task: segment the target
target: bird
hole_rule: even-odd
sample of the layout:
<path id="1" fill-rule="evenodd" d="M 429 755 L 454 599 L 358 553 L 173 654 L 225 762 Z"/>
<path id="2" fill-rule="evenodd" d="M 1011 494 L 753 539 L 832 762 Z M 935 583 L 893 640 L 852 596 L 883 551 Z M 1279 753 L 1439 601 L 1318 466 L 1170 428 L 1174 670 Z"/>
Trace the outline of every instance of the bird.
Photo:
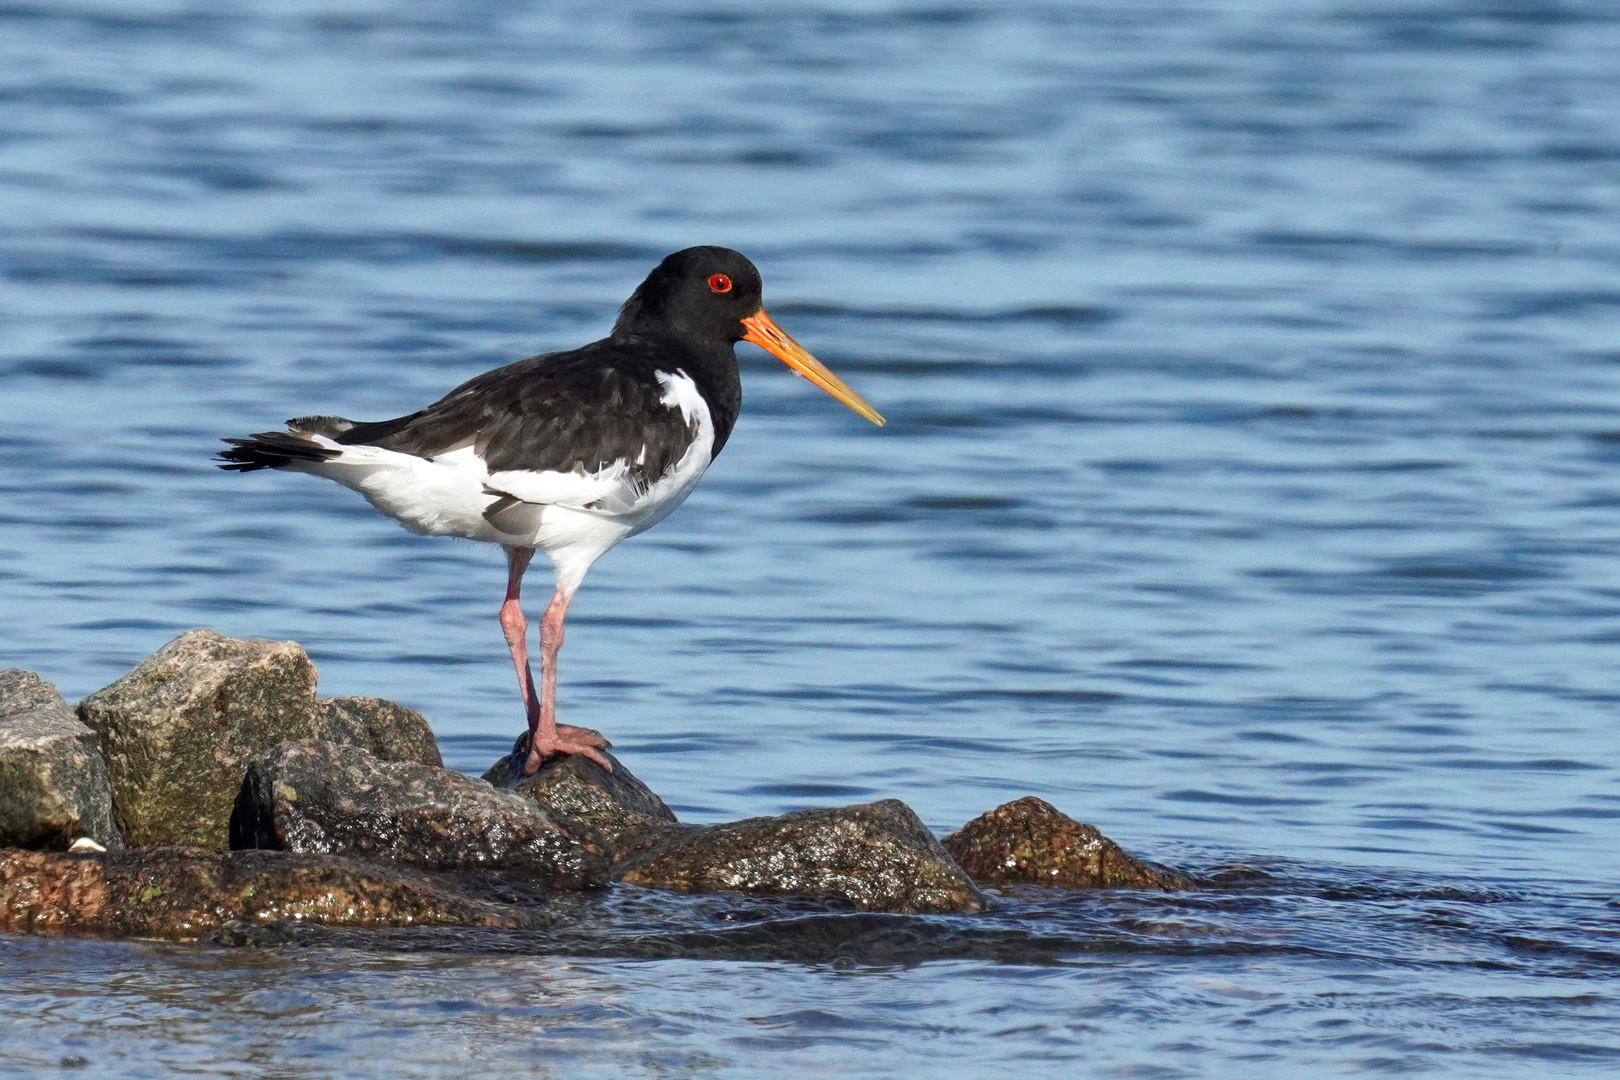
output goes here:
<path id="1" fill-rule="evenodd" d="M 287 420 L 284 430 L 222 440 L 229 446 L 215 455 L 221 469 L 240 472 L 273 469 L 324 476 L 360 493 L 373 507 L 418 535 L 459 537 L 498 545 L 505 550 L 508 586 L 498 616 L 525 704 L 529 744 L 521 773 L 531 775 L 553 754 L 581 755 L 612 771 L 600 731 L 555 723 L 557 664 L 569 604 L 593 563 L 623 540 L 659 523 L 684 501 L 725 445 L 740 414 L 742 388 L 734 345 L 741 340 L 758 345 L 843 404 L 879 426 L 885 418 L 779 327 L 764 310 L 762 278 L 752 261 L 730 248 L 698 245 L 665 257 L 624 302 L 607 337 L 572 350 L 541 354 L 477 375 L 416 412 L 390 420 L 359 422 L 326 414 Z M 540 684 L 536 689 L 527 652 L 528 625 L 520 601 L 522 579 L 536 551 L 544 551 L 554 570 L 554 592 L 539 622 Z"/>

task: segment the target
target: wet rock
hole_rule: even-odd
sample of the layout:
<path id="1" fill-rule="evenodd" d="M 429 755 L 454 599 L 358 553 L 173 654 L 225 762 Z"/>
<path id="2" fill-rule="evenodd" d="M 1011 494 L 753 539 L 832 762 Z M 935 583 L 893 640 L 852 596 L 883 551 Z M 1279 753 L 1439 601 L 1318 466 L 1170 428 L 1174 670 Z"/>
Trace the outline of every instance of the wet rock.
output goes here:
<path id="1" fill-rule="evenodd" d="M 387 700 L 373 697 L 342 697 L 319 702 L 325 716 L 318 738 L 361 747 L 382 761 L 413 762 L 442 769 L 443 762 L 433 733 L 425 717 L 415 711 Z"/>
<path id="2" fill-rule="evenodd" d="M 1072 889 L 1111 888 L 1178 891 L 1193 887 L 1190 877 L 1136 860 L 1090 825 L 1077 822 L 1038 797 L 1026 796 L 986 812 L 943 840 L 943 845 L 974 880 L 986 884 L 1038 884 Z"/>
<path id="3" fill-rule="evenodd" d="M 55 687 L 28 670 L 12 669 L 0 671 L 0 847 L 63 850 L 86 836 L 107 848 L 123 848 L 123 841 L 115 823 L 107 772 L 94 732 L 76 718 Z"/>
<path id="4" fill-rule="evenodd" d="M 361 748 L 320 740 L 284 744 L 257 757 L 248 768 L 230 824 L 230 844 L 233 849 L 259 848 L 366 857 L 440 871 L 496 872 L 559 889 L 603 888 L 609 881 L 609 857 L 592 829 L 510 791 L 499 791 L 483 780 L 413 762 L 383 762 Z"/>
<path id="5" fill-rule="evenodd" d="M 345 858 L 262 851 L 227 852 L 183 847 L 157 847 L 113 853 L 84 855 L 0 849 L 0 932 L 150 937 L 192 941 L 235 920 L 259 921 L 288 920 L 346 927 L 465 926 L 520 928 L 536 925 L 541 913 L 531 906 L 497 904 L 463 895 L 452 883 L 410 870 L 362 864 Z"/>
<path id="6" fill-rule="evenodd" d="M 985 909 L 987 900 L 907 805 L 893 799 L 839 808 L 820 808 L 690 830 L 618 867 L 618 879 L 629 884 L 691 892 L 735 891 L 764 894 L 840 895 L 862 910 L 914 913 L 972 912 Z"/>
<path id="7" fill-rule="evenodd" d="M 495 786 L 524 795 L 544 807 L 590 826 L 601 836 L 615 864 L 614 877 L 629 884 L 688 892 L 732 891 L 772 895 L 840 896 L 862 909 L 899 912 L 979 911 L 987 901 L 911 810 L 897 799 L 842 808 L 816 809 L 707 827 L 680 824 L 664 802 L 611 755 L 612 772 L 580 756 L 560 755 L 547 759 L 533 776 L 520 775 L 529 744 L 526 735 L 483 776 Z"/>
<path id="8" fill-rule="evenodd" d="M 591 827 L 602 839 L 612 860 L 616 863 L 697 828 L 680 824 L 664 802 L 609 752 L 612 772 L 582 756 L 557 754 L 543 761 L 537 773 L 526 777 L 520 773 L 529 747 L 527 732 L 518 741 L 512 753 L 496 762 L 482 778 L 499 789 L 515 792 L 553 813 L 564 815 Z"/>
<path id="9" fill-rule="evenodd" d="M 192 629 L 169 643 L 116 682 L 79 703 L 79 717 L 100 735 L 119 825 L 131 846 L 187 844 L 223 848 L 232 807 L 249 760 L 283 741 L 315 737 L 324 715 L 315 702 L 315 669 L 297 643 L 228 638 L 205 629 Z"/>

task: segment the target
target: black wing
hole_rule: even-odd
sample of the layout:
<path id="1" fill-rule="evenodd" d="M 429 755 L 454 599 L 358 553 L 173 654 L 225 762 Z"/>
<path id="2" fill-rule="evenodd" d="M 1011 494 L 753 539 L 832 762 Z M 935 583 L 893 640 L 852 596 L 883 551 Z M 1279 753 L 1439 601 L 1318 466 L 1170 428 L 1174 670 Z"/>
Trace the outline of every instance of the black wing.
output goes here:
<path id="1" fill-rule="evenodd" d="M 356 424 L 334 437 L 342 444 L 372 445 L 429 458 L 471 445 L 492 472 L 515 470 L 594 472 L 621 460 L 629 463 L 631 477 L 644 489 L 680 461 L 698 429 L 685 420 L 679 407 L 663 403 L 666 390 L 656 373 L 676 371 L 674 360 L 652 357 L 642 342 L 607 339 L 576 350 L 533 357 L 477 376 L 419 412 L 393 420 Z"/>

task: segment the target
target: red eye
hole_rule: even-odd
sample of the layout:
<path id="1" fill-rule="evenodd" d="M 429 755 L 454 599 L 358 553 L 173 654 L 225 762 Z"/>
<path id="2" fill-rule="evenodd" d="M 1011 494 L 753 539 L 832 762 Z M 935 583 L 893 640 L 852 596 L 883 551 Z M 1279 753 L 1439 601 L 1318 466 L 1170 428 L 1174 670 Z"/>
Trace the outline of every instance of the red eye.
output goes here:
<path id="1" fill-rule="evenodd" d="M 716 293 L 726 293 L 732 290 L 732 283 L 729 277 L 723 274 L 714 274 L 708 280 L 708 284 L 711 290 Z"/>

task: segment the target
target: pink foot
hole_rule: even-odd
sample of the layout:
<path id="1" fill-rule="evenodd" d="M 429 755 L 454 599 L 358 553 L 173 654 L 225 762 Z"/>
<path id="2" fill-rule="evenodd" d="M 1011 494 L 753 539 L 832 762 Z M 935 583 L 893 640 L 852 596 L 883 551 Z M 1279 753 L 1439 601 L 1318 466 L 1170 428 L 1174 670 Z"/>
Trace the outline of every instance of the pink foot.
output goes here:
<path id="1" fill-rule="evenodd" d="M 555 725 L 553 738 L 547 739 L 536 733 L 531 739 L 531 744 L 523 770 L 524 775 L 531 775 L 537 771 L 544 759 L 558 753 L 582 755 L 612 772 L 613 768 L 609 759 L 599 751 L 612 745 L 598 732 L 592 729 L 563 725 Z"/>

